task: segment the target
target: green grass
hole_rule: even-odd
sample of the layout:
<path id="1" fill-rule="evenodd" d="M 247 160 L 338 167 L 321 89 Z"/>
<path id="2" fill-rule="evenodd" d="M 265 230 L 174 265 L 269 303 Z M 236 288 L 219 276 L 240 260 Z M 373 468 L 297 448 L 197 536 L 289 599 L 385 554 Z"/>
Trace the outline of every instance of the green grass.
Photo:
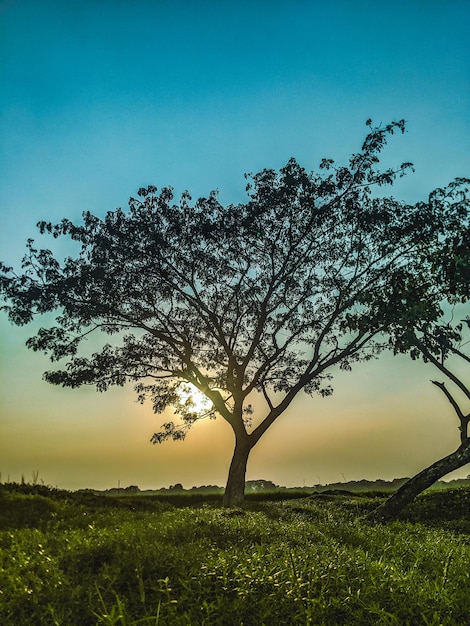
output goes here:
<path id="1" fill-rule="evenodd" d="M 460 489 L 431 493 L 420 498 L 399 521 L 384 525 L 370 525 L 362 517 L 381 500 L 364 496 L 323 496 L 276 501 L 249 499 L 243 509 L 223 510 L 214 500 L 173 502 L 152 497 L 104 497 L 63 492 L 39 486 L 0 485 L 0 623 L 5 626 L 38 625 L 82 626 L 99 624 L 179 626 L 220 625 L 269 626 L 299 624 L 340 625 L 470 625 L 469 583 L 470 541 L 469 507 L 470 489 Z"/>

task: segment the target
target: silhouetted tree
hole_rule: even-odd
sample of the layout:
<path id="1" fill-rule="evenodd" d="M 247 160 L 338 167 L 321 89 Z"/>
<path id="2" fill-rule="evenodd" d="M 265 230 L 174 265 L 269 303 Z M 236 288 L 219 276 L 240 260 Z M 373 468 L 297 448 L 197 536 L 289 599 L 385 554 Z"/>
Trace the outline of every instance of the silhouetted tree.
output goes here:
<path id="1" fill-rule="evenodd" d="M 275 490 L 280 487 L 271 481 L 262 479 L 252 480 L 246 482 L 245 486 L 248 491 L 257 492 L 264 491 Z"/>
<path id="2" fill-rule="evenodd" d="M 181 491 L 183 490 L 183 486 L 181 483 L 177 483 L 174 485 L 170 485 L 169 490 L 176 491 Z"/>
<path id="3" fill-rule="evenodd" d="M 387 345 L 383 334 L 405 319 L 438 319 L 441 290 L 432 284 L 432 267 L 417 254 L 423 249 L 432 249 L 447 228 L 457 187 L 449 188 L 449 198 L 440 202 L 435 196 L 413 205 L 373 194 L 372 187 L 390 184 L 412 166 L 408 163 L 381 172 L 376 165 L 389 135 L 405 129 L 402 121 L 375 128 L 368 119 L 369 131 L 360 151 L 351 157 L 347 166 L 337 167 L 331 159 L 323 159 L 319 173 L 307 173 L 293 158 L 278 172 L 268 169 L 249 177 L 247 203 L 222 207 L 215 192 L 194 202 L 186 191 L 177 203 L 170 188 L 143 187 L 129 202 L 129 211 L 115 210 L 101 219 L 86 211 L 79 226 L 66 219 L 58 224 L 39 222 L 39 232 L 68 237 L 82 245 L 79 255 L 60 264 L 49 250 L 37 249 L 30 239 L 21 275 L 2 265 L 1 286 L 10 320 L 19 326 L 30 322 L 36 314 L 58 311 L 56 326 L 41 329 L 27 343 L 31 349 L 48 353 L 53 361 L 69 359 L 64 368 L 44 373 L 46 381 L 71 388 L 93 384 L 100 391 L 132 381 L 141 402 L 149 397 L 157 414 L 171 406 L 182 422 L 167 421 L 151 439 L 156 444 L 168 438 L 183 439 L 191 425 L 204 417 L 221 416 L 233 429 L 235 446 L 224 497 L 226 507 L 243 501 L 247 459 L 254 446 L 300 392 L 330 396 L 333 367 L 349 370 L 355 362 L 371 358 Z M 191 383 L 211 401 L 210 408 L 202 415 L 178 393 L 180 384 Z M 78 354 L 82 341 L 100 332 L 115 338 L 89 357 Z M 252 421 L 252 400 L 256 393 L 263 401 L 263 407 Z"/>
<path id="4" fill-rule="evenodd" d="M 470 418 L 470 387 L 468 382 L 470 371 L 470 339 L 468 331 L 470 327 L 470 312 L 468 306 L 470 294 L 470 267 L 469 208 L 468 195 L 461 195 L 460 232 L 458 223 L 454 223 L 454 228 L 448 235 L 449 241 L 444 242 L 439 252 L 433 256 L 436 281 L 441 283 L 447 294 L 447 303 L 451 308 L 452 320 L 464 308 L 467 314 L 465 318 L 455 322 L 443 321 L 451 315 L 446 313 L 436 322 L 417 322 L 393 339 L 396 352 L 409 352 L 413 359 L 420 359 L 433 365 L 439 373 L 446 377 L 445 382 L 435 380 L 430 381 L 441 390 L 451 405 L 458 419 L 458 428 L 460 443 L 456 450 L 429 465 L 407 481 L 383 504 L 370 514 L 370 518 L 379 521 L 386 521 L 394 518 L 421 493 L 445 475 L 462 467 L 470 462 L 470 435 L 468 429 Z"/>

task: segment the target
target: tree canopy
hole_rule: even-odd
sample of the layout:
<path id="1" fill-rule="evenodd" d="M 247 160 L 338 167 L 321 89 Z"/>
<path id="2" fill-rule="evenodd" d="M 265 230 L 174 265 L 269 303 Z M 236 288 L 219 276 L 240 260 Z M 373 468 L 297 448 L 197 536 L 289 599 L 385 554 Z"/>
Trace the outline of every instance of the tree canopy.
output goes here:
<path id="1" fill-rule="evenodd" d="M 437 481 L 451 472 L 459 469 L 470 462 L 469 404 L 470 400 L 470 387 L 468 380 L 470 357 L 470 310 L 468 306 L 470 294 L 470 248 L 469 227 L 470 205 L 467 188 L 463 188 L 460 198 L 459 219 L 440 241 L 440 246 L 433 250 L 423 251 L 432 261 L 435 279 L 445 296 L 440 317 L 436 319 L 415 319 L 406 323 L 406 327 L 389 338 L 396 352 L 406 352 L 415 360 L 420 359 L 432 365 L 439 379 L 430 381 L 442 391 L 457 418 L 459 445 L 455 450 L 424 468 L 406 482 L 384 503 L 371 513 L 370 518 L 383 521 L 395 517 L 418 495 Z"/>
<path id="2" fill-rule="evenodd" d="M 375 128 L 368 119 L 369 130 L 360 151 L 341 167 L 324 158 L 317 173 L 305 171 L 293 158 L 279 171 L 268 169 L 248 177 L 247 202 L 222 206 L 215 192 L 194 202 L 187 191 L 176 201 L 171 188 L 142 187 L 129 202 L 129 210 L 109 211 L 103 219 L 85 211 L 81 225 L 64 218 L 59 224 L 39 222 L 39 232 L 70 238 L 80 244 L 80 253 L 60 263 L 49 250 L 37 248 L 29 239 L 21 274 L 2 264 L 0 283 L 10 321 L 21 326 L 40 314 L 57 311 L 56 325 L 41 329 L 26 344 L 34 350 L 47 352 L 54 363 L 66 359 L 65 367 L 45 372 L 47 382 L 70 387 L 93 384 L 100 391 L 132 381 L 140 401 L 150 400 L 157 414 L 171 406 L 181 422 L 168 421 L 152 436 L 152 442 L 184 438 L 189 428 L 200 418 L 221 416 L 232 428 L 236 442 L 226 490 L 226 505 L 242 500 L 246 466 L 250 450 L 300 391 L 326 396 L 332 393 L 331 379 L 334 366 L 349 370 L 356 361 L 371 358 L 387 345 L 386 333 L 404 334 L 418 320 L 434 321 L 440 316 L 441 287 L 434 279 L 433 258 L 429 254 L 461 221 L 465 195 L 463 178 L 431 194 L 427 200 L 412 205 L 373 192 L 375 188 L 391 184 L 413 167 L 408 163 L 382 171 L 378 169 L 379 156 L 390 134 L 405 129 L 404 120 Z M 202 415 L 190 400 L 183 400 L 179 388 L 189 382 L 211 401 Z M 79 352 L 84 340 L 101 333 L 115 338 L 88 357 Z M 255 393 L 264 399 L 264 411 L 252 416 Z"/>

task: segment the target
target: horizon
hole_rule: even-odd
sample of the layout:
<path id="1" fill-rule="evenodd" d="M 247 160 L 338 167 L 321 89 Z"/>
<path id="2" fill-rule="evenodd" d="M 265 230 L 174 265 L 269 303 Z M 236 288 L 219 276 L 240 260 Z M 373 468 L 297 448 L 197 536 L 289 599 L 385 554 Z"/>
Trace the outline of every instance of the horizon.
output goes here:
<path id="1" fill-rule="evenodd" d="M 214 484 L 194 485 L 190 487 L 177 483 L 165 486 L 141 488 L 137 485 L 121 485 L 119 479 L 117 485 L 98 489 L 91 487 L 79 487 L 75 489 L 66 489 L 58 485 L 47 484 L 33 472 L 33 479 L 31 482 L 26 479 L 23 473 L 19 481 L 10 480 L 10 475 L 4 482 L 0 471 L 0 485 L 24 485 L 30 487 L 44 487 L 47 489 L 54 489 L 73 492 L 86 491 L 92 491 L 102 493 L 114 491 L 126 491 L 130 492 L 134 491 L 142 493 L 161 491 L 188 491 L 204 489 L 210 489 L 225 490 L 225 486 Z M 345 480 L 333 482 L 323 483 L 296 485 L 291 485 L 275 484 L 268 479 L 264 479 L 260 478 L 247 480 L 245 485 L 258 482 L 266 482 L 271 483 L 273 487 L 267 487 L 260 490 L 270 491 L 270 489 L 289 490 L 298 490 L 324 488 L 343 485 L 353 485 L 364 483 L 371 485 L 375 483 L 380 483 L 386 485 L 392 485 L 395 483 L 402 483 L 410 479 L 410 476 L 403 476 L 390 479 L 384 479 L 380 478 L 372 479 L 365 479 Z M 470 474 L 457 478 L 449 478 L 446 476 L 436 481 L 430 488 L 430 489 L 441 484 L 446 484 L 470 481 Z"/>

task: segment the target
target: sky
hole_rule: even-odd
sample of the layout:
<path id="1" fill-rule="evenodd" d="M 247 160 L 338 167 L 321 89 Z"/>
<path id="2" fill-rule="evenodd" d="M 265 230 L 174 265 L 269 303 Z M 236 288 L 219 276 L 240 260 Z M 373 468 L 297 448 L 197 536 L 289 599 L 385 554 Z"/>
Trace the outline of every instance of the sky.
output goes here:
<path id="1" fill-rule="evenodd" d="M 343 163 L 363 142 L 368 117 L 378 124 L 405 118 L 408 132 L 392 138 L 383 159 L 387 166 L 411 160 L 417 169 L 393 188 L 394 196 L 412 203 L 425 198 L 431 190 L 470 173 L 470 4 L 465 0 L 332 1 L 300 0 L 153 0 L 0 0 L 0 260 L 19 268 L 28 237 L 42 239 L 34 225 L 40 220 L 78 219 L 86 209 L 100 216 L 126 203 L 141 185 L 173 186 L 177 195 L 187 188 L 195 198 L 218 188 L 222 203 L 245 201 L 245 173 L 281 167 L 293 156 L 308 170 L 316 169 L 324 156 Z M 32 480 L 35 473 L 47 484 L 69 489 L 138 485 L 142 490 L 182 483 L 184 487 L 225 483 L 233 445 L 231 429 L 222 419 L 196 425 L 185 441 L 152 446 L 148 440 L 168 416 L 154 415 L 150 406 L 136 404 L 132 387 L 97 393 L 93 388 L 60 389 L 41 380 L 50 364 L 46 356 L 26 350 L 25 341 L 42 323 L 16 328 L 0 313 L 0 480 Z M 246 479 L 267 479 L 286 486 L 409 476 L 458 447 L 457 421 L 448 402 L 429 379 L 437 377 L 432 367 L 401 356 L 386 355 L 334 377 L 334 396 L 324 399 L 300 395 L 253 449 Z M 469 465 L 448 477 L 462 477 L 470 473 Z M 55 245 L 46 238 L 41 247 Z"/>

